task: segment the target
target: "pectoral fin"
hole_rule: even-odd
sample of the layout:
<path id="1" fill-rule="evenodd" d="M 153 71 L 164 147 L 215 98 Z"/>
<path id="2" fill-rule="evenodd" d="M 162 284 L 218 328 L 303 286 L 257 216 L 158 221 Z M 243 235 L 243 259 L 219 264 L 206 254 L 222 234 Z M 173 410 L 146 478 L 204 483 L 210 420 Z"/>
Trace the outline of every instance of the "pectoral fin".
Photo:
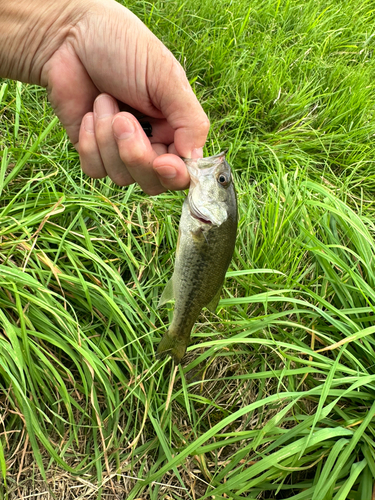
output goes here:
<path id="1" fill-rule="evenodd" d="M 168 282 L 163 291 L 161 296 L 157 307 L 159 308 L 168 302 L 174 300 L 174 294 L 173 275 L 172 277 Z"/>
<path id="2" fill-rule="evenodd" d="M 201 244 L 205 242 L 207 242 L 205 234 L 204 235 L 204 230 L 200 227 L 196 228 L 198 229 L 192 230 L 190 232 L 194 243 Z"/>
<path id="3" fill-rule="evenodd" d="M 207 309 L 211 311 L 213 313 L 215 313 L 217 306 L 219 302 L 222 288 L 221 286 L 213 298 L 209 303 L 210 304 L 206 305 Z"/>

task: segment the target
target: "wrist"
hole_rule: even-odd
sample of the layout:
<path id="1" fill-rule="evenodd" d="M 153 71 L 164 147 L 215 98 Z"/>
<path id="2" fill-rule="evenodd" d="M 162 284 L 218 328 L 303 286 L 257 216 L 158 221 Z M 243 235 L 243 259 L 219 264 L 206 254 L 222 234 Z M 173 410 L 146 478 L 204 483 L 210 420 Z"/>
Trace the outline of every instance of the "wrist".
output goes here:
<path id="1" fill-rule="evenodd" d="M 86 9 L 85 2 L 81 1 L 78 9 L 76 0 L 0 0 L 0 77 L 4 77 L 31 83 L 41 84 L 41 73 L 44 65 L 69 35 L 70 31 L 79 21 Z"/>

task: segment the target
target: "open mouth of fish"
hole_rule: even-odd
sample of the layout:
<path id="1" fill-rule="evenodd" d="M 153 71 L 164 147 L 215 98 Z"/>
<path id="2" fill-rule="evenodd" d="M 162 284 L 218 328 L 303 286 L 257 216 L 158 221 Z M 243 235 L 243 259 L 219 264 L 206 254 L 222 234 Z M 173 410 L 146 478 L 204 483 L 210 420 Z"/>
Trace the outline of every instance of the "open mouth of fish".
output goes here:
<path id="1" fill-rule="evenodd" d="M 195 204 L 193 198 L 192 198 L 188 201 L 190 201 L 189 207 L 191 216 L 197 220 L 205 224 L 209 224 L 209 225 L 213 224 L 213 221 L 205 214 L 203 214 Z"/>
<path id="2" fill-rule="evenodd" d="M 191 216 L 197 220 L 205 224 L 207 224 L 211 225 L 212 223 L 212 221 L 206 218 L 201 214 L 197 214 L 192 211 L 190 211 Z"/>

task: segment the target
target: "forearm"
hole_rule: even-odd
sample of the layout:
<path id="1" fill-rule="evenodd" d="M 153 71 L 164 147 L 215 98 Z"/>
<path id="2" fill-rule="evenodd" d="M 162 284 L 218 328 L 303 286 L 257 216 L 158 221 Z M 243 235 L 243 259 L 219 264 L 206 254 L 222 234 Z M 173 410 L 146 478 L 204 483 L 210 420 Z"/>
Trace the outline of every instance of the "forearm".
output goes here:
<path id="1" fill-rule="evenodd" d="M 80 12 L 76 7 L 77 1 L 71 0 L 0 0 L 0 76 L 31 83 L 41 84 L 41 74 L 44 64 L 67 37 L 73 26 L 79 22 L 81 14 L 84 10 L 85 1 L 80 1 Z"/>

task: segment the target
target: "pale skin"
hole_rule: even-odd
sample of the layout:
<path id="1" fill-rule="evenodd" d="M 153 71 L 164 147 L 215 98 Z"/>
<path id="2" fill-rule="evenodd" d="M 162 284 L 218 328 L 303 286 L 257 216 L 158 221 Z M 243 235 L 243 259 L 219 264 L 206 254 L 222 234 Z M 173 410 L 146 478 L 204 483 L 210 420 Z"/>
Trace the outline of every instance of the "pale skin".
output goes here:
<path id="1" fill-rule="evenodd" d="M 182 67 L 170 52 L 133 13 L 113 0 L 0 0 L 0 76 L 46 86 L 51 104 L 79 154 L 83 171 L 92 178 L 102 178 L 108 175 L 115 183 L 124 186 L 137 182 L 146 194 L 155 195 L 169 189 L 173 190 L 186 189 L 190 180 L 184 163 L 180 157 L 195 158 L 201 157 L 209 128 L 209 121 L 191 88 Z M 152 137 L 148 138 L 136 117 L 152 124 Z M 124 103 L 126 111 L 120 111 L 118 102 Z"/>

